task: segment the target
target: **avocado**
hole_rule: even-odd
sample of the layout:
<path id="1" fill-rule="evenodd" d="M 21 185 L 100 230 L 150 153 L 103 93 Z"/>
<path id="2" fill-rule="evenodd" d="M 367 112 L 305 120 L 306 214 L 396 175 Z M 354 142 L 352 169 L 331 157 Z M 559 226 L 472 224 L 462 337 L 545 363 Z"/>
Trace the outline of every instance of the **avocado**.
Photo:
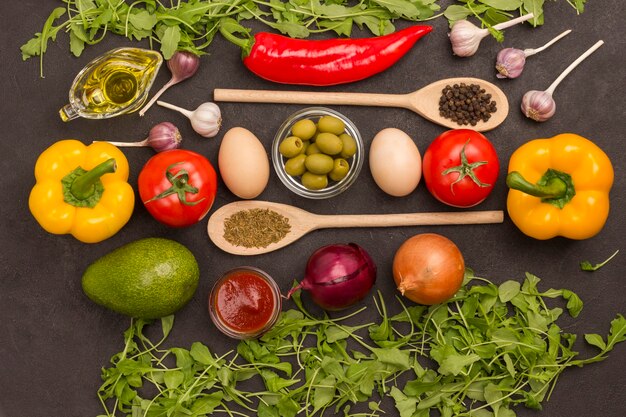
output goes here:
<path id="1" fill-rule="evenodd" d="M 97 260 L 87 268 L 82 277 L 82 288 L 86 295 L 94 302 L 112 310 L 132 317 L 152 319 L 170 315 L 184 306 L 192 297 L 198 285 L 199 277 L 199 267 L 193 254 L 183 245 L 172 240 L 161 238 L 145 238 L 127 244 L 116 249 Z"/>

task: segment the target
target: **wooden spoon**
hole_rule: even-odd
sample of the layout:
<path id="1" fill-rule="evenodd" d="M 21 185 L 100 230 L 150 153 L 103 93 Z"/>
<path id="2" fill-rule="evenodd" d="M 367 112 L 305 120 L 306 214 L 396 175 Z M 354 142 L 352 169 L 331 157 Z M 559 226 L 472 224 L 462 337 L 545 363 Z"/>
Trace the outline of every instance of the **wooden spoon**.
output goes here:
<path id="1" fill-rule="evenodd" d="M 498 126 L 506 119 L 509 109 L 508 101 L 504 92 L 492 83 L 476 78 L 461 77 L 440 80 L 411 93 L 405 94 L 344 93 L 338 92 L 271 91 L 259 90 L 225 89 L 214 89 L 214 101 L 231 102 L 278 103 L 288 103 L 322 105 L 349 105 L 395 107 L 406 108 L 437 124 L 453 129 L 464 127 L 439 115 L 439 101 L 444 86 L 463 83 L 480 85 L 496 102 L 497 110 L 487 122 L 479 121 L 475 127 L 470 125 L 464 126 L 479 131 L 488 131 Z"/>
<path id="2" fill-rule="evenodd" d="M 256 255 L 270 252 L 284 247 L 292 243 L 311 231 L 324 228 L 373 227 L 386 227 L 432 225 L 476 224 L 497 223 L 503 223 L 503 211 L 476 211 L 432 213 L 391 214 L 375 215 L 317 215 L 295 207 L 283 204 L 263 201 L 247 200 L 249 201 L 237 201 L 223 206 L 213 213 L 208 222 L 208 235 L 215 245 L 226 252 L 237 255 Z M 290 232 L 280 241 L 263 248 L 251 248 L 233 245 L 224 238 L 224 226 L 225 220 L 238 211 L 250 209 L 269 209 L 287 218 L 291 227 Z"/>

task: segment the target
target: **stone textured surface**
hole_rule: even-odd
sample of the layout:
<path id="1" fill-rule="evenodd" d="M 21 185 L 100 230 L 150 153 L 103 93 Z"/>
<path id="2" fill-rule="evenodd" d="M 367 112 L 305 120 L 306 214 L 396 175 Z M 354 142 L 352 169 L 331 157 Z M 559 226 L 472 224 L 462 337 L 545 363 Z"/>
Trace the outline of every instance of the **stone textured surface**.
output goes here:
<path id="1" fill-rule="evenodd" d="M 188 229 L 168 229 L 152 219 L 139 201 L 129 224 L 110 240 L 89 246 L 70 237 L 48 235 L 37 224 L 28 211 L 28 194 L 34 182 L 33 167 L 37 157 L 49 144 L 67 137 L 89 142 L 98 139 L 135 141 L 143 139 L 155 123 L 173 121 L 184 135 L 183 147 L 205 154 L 216 167 L 220 139 L 230 127 L 241 126 L 253 131 L 269 150 L 272 138 L 284 118 L 303 106 L 291 105 L 220 103 L 224 118 L 223 131 L 214 139 L 204 139 L 194 133 L 184 116 L 155 106 L 143 119 L 135 114 L 104 121 L 78 120 L 63 124 L 57 115 L 75 75 L 89 60 L 115 47 L 129 44 L 125 39 L 111 36 L 96 46 L 88 47 L 80 58 L 71 57 L 65 33 L 49 46 L 44 62 L 46 79 L 40 79 L 37 59 L 22 62 L 18 47 L 40 29 L 49 12 L 61 2 L 29 0 L 2 3 L 3 33 L 0 39 L 2 69 L 0 111 L 5 128 L 0 145 L 2 212 L 0 223 L 0 417 L 95 416 L 102 412 L 95 393 L 100 383 L 100 370 L 122 346 L 122 334 L 130 320 L 90 303 L 80 288 L 81 275 L 89 263 L 117 247 L 142 237 L 157 236 L 175 239 L 191 249 L 201 264 L 201 283 L 191 303 L 178 313 L 170 344 L 189 347 L 194 340 L 202 341 L 220 353 L 234 348 L 236 343 L 217 332 L 209 318 L 205 299 L 218 274 L 230 268 L 249 263 L 274 275 L 284 292 L 302 275 L 307 257 L 321 245 L 354 241 L 368 250 L 379 267 L 377 286 L 390 301 L 396 294 L 390 272 L 394 251 L 410 236 L 427 231 L 443 234 L 457 243 L 469 267 L 498 283 L 510 279 L 522 280 L 526 270 L 542 278 L 544 288 L 570 288 L 580 295 L 586 306 L 577 320 L 563 319 L 563 328 L 572 333 L 607 333 L 609 321 L 618 313 L 626 313 L 625 283 L 626 187 L 624 157 L 625 84 L 623 23 L 625 16 L 622 0 L 591 0 L 580 17 L 564 0 L 545 4 L 546 24 L 540 28 L 517 27 L 507 30 L 504 46 L 537 47 L 569 27 L 574 32 L 547 51 L 528 59 L 524 74 L 516 80 L 496 80 L 493 66 L 499 46 L 491 37 L 484 40 L 476 56 L 465 60 L 452 56 L 444 19 L 433 20 L 435 30 L 423 39 L 393 68 L 368 80 L 343 86 L 306 90 L 405 93 L 433 81 L 454 76 L 473 76 L 496 82 L 509 95 L 511 113 L 503 125 L 488 134 L 501 157 L 501 175 L 493 194 L 476 209 L 504 209 L 507 190 L 503 180 L 511 152 L 528 140 L 572 131 L 593 140 L 608 153 L 614 164 L 616 180 L 611 197 L 613 210 L 602 233 L 586 241 L 555 239 L 540 242 L 522 235 L 507 217 L 502 225 L 316 231 L 281 251 L 252 258 L 240 258 L 223 253 L 213 246 L 206 235 L 206 220 Z M 570 369 L 561 376 L 551 398 L 540 413 L 520 408 L 517 416 L 622 416 L 626 407 L 626 344 L 617 347 L 609 360 L 581 369 Z M 308 201 L 287 192 L 273 172 L 268 187 L 259 198 L 291 204 L 319 213 L 391 213 L 452 210 L 431 197 L 422 183 L 408 198 L 391 198 L 377 188 L 366 164 L 355 186 L 332 200 Z M 195 76 L 168 91 L 162 99 L 191 109 L 212 98 L 212 88 L 290 89 L 294 87 L 270 84 L 250 73 L 241 65 L 239 48 L 217 37 Z M 405 110 L 335 106 L 357 124 L 368 146 L 377 131 L 390 126 L 402 129 L 414 139 L 422 153 L 442 129 Z M 556 90 L 557 114 L 551 121 L 540 125 L 524 118 L 517 108 L 525 90 L 545 89 L 567 65 L 600 38 L 607 43 L 575 71 Z M 125 151 L 131 165 L 131 183 L 135 189 L 139 170 L 153 153 L 151 149 L 129 149 Z M 591 275 L 579 271 L 580 260 L 602 261 L 617 249 L 622 251 L 609 265 Z M 221 182 L 214 208 L 236 199 Z M 170 79 L 165 66 L 157 78 L 157 87 Z M 576 346 L 584 355 L 593 352 L 581 343 Z M 387 407 L 389 416 L 398 414 L 394 407 Z M 375 317 L 372 299 L 368 315 Z"/>

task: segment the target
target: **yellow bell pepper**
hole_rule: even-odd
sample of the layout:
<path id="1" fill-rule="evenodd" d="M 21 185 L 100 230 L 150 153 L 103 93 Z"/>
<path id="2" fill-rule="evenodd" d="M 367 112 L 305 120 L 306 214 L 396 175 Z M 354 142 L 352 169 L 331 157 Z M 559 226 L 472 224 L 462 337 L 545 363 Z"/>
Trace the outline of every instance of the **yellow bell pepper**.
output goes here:
<path id="1" fill-rule="evenodd" d="M 113 236 L 129 221 L 134 207 L 134 191 L 128 183 L 129 168 L 127 159 L 117 147 L 107 143 L 97 143 L 87 146 L 76 140 L 61 140 L 48 148 L 39 157 L 35 166 L 36 183 L 30 194 L 29 207 L 32 214 L 42 227 L 47 231 L 54 234 L 71 234 L 77 239 L 86 243 L 96 243 Z"/>
<path id="2" fill-rule="evenodd" d="M 549 139 L 537 139 L 526 143 L 516 150 L 510 158 L 507 180 L 507 184 L 510 188 L 507 200 L 507 207 L 509 215 L 514 224 L 526 235 L 542 240 L 560 236 L 575 239 L 585 239 L 596 235 L 603 228 L 609 213 L 609 194 L 614 178 L 613 167 L 608 157 L 599 147 L 589 140 L 575 134 L 565 133 Z"/>

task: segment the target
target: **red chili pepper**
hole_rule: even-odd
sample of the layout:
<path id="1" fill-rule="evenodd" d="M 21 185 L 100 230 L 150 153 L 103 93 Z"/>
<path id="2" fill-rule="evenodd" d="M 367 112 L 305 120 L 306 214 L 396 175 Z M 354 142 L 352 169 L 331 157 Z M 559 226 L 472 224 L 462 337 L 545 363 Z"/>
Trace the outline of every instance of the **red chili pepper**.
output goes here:
<path id="1" fill-rule="evenodd" d="M 262 32 L 255 35 L 252 46 L 248 47 L 241 39 L 222 31 L 225 37 L 244 48 L 244 65 L 254 73 L 263 78 L 277 83 L 323 86 L 347 83 L 365 79 L 390 67 L 409 51 L 416 41 L 433 29 L 429 26 L 413 26 L 387 35 L 369 38 L 352 39 L 342 38 L 323 40 L 311 40 L 295 39 L 276 34 Z"/>

